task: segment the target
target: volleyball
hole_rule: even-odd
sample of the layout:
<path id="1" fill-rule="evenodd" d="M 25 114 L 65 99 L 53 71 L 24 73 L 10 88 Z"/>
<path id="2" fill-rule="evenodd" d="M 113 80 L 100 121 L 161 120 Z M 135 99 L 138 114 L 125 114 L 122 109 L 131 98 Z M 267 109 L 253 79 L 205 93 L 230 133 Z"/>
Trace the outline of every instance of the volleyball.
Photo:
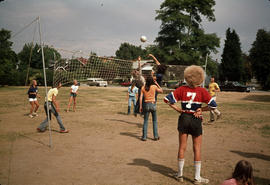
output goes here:
<path id="1" fill-rule="evenodd" d="M 140 38 L 141 42 L 146 42 L 147 40 L 146 36 L 141 36 Z"/>

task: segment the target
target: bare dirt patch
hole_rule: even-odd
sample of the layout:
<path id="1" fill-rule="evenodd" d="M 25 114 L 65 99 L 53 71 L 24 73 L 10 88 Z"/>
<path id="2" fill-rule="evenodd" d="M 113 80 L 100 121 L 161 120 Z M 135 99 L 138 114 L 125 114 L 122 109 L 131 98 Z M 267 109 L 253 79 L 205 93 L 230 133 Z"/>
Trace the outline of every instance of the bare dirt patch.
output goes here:
<path id="1" fill-rule="evenodd" d="M 117 185 L 124 184 L 145 184 L 149 185 L 164 184 L 180 184 L 170 176 L 177 171 L 177 153 L 178 141 L 177 124 L 178 114 L 169 108 L 162 100 L 164 95 L 158 95 L 158 127 L 161 140 L 153 141 L 151 118 L 148 131 L 148 139 L 145 143 L 140 140 L 143 120 L 140 116 L 136 117 L 124 115 L 127 111 L 126 88 L 114 87 L 101 88 L 93 87 L 79 87 L 77 112 L 65 112 L 69 96 L 69 87 L 60 88 L 58 99 L 62 105 L 60 114 L 66 127 L 71 131 L 67 134 L 58 133 L 59 129 L 55 119 L 52 120 L 52 148 L 48 147 L 49 141 L 49 132 L 37 133 L 35 128 L 46 118 L 43 108 L 44 98 L 40 99 L 39 116 L 32 119 L 26 116 L 30 106 L 26 97 L 27 87 L 6 87 L 0 89 L 0 97 L 2 101 L 0 109 L 0 184 L 19 185 L 63 185 L 75 185 L 96 184 L 100 185 L 113 184 Z M 234 92 L 220 92 L 217 101 L 223 118 L 211 125 L 207 124 L 203 125 L 202 168 L 202 176 L 209 178 L 211 185 L 217 185 L 230 176 L 237 161 L 245 159 L 251 162 L 254 168 L 254 173 L 257 184 L 265 185 L 270 183 L 270 144 L 269 140 L 270 132 L 270 92 L 262 92 L 240 93 Z M 192 142 L 189 138 L 184 171 L 185 180 L 184 184 L 192 184 L 194 171 L 193 164 Z M 204 124 L 209 120 L 209 113 L 204 113 Z M 40 88 L 40 94 L 44 96 L 44 89 Z"/>

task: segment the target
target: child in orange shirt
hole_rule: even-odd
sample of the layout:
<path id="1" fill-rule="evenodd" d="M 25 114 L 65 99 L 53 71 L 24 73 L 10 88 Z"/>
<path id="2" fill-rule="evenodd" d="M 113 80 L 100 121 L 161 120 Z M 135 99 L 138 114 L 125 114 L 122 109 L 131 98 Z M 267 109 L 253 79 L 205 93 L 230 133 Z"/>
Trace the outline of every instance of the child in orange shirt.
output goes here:
<path id="1" fill-rule="evenodd" d="M 141 91 L 141 95 L 143 95 L 144 96 L 140 96 L 140 112 L 144 112 L 144 117 L 143 132 L 142 141 L 146 141 L 147 140 L 147 136 L 148 118 L 150 113 L 152 114 L 153 128 L 154 141 L 155 140 L 159 140 L 159 138 L 157 128 L 157 120 L 156 107 L 156 103 L 155 96 L 156 92 L 162 93 L 163 91 L 162 89 L 156 81 L 155 82 L 152 76 L 148 76 L 146 80 L 146 84 L 142 87 Z M 142 104 L 143 104 L 142 100 L 143 98 L 141 97 L 144 97 L 144 110 Z"/>

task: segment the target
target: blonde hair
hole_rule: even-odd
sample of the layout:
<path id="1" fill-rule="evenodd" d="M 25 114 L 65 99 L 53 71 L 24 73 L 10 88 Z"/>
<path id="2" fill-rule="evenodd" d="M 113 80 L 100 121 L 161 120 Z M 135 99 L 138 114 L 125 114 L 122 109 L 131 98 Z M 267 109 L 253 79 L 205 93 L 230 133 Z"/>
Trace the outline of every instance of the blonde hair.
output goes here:
<path id="1" fill-rule="evenodd" d="M 189 86 L 195 87 L 200 86 L 203 82 L 205 78 L 204 71 L 201 66 L 192 65 L 188 67 L 184 70 L 184 77 Z"/>

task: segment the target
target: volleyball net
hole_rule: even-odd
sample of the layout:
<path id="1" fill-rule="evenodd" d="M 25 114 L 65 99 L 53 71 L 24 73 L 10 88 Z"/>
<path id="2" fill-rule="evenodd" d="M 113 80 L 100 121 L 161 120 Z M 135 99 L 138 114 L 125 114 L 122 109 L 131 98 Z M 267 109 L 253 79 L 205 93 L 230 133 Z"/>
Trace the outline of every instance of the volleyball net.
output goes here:
<path id="1" fill-rule="evenodd" d="M 83 58 L 69 59 L 63 59 L 55 62 L 54 66 L 53 83 L 54 85 L 60 82 L 63 84 L 68 84 L 72 83 L 74 79 L 78 80 L 80 82 L 87 81 L 88 78 L 101 78 L 107 81 L 111 81 L 111 80 L 120 78 L 121 79 L 130 79 L 132 74 L 133 66 L 133 62 L 128 60 L 123 60 L 112 58 L 100 57 L 95 55 L 91 55 L 88 59 Z"/>

